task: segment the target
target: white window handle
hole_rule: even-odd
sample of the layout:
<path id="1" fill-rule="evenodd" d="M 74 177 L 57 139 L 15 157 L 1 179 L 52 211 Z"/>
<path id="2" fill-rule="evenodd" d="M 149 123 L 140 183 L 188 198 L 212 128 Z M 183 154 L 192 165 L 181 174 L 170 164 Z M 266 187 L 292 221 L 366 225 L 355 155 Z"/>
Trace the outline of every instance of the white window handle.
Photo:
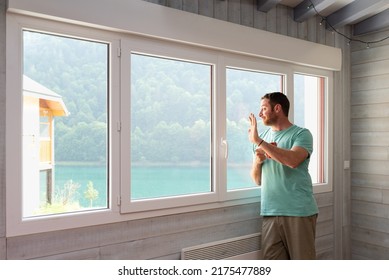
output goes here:
<path id="1" fill-rule="evenodd" d="M 228 143 L 226 139 L 221 138 L 221 143 L 224 147 L 224 151 L 225 151 L 224 155 L 225 159 L 228 159 Z"/>

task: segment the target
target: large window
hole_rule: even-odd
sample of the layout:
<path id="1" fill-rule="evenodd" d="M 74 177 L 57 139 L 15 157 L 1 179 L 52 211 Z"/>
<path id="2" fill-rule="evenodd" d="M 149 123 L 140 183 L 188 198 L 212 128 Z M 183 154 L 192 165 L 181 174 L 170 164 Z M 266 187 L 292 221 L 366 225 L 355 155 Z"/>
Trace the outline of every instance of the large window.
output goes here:
<path id="1" fill-rule="evenodd" d="M 7 203 L 7 229 L 10 236 L 157 216 L 219 208 L 260 201 L 260 186 L 255 186 L 250 177 L 253 151 L 247 135 L 249 112 L 258 115 L 261 97 L 268 92 L 280 91 L 286 94 L 291 102 L 290 120 L 300 126 L 309 128 L 314 136 L 314 150 L 309 169 L 317 190 L 331 190 L 330 166 L 331 162 L 331 72 L 229 51 L 124 33 L 118 33 L 21 17 L 20 22 L 11 19 L 7 27 L 7 106 L 14 109 L 7 113 Z M 259 120 L 259 131 L 265 129 Z"/>
<path id="2" fill-rule="evenodd" d="M 108 207 L 108 60 L 108 44 L 83 40 L 62 36 L 58 36 L 40 32 L 24 30 L 23 35 L 23 169 L 23 217 L 28 217 L 51 214 L 57 214 Z"/>

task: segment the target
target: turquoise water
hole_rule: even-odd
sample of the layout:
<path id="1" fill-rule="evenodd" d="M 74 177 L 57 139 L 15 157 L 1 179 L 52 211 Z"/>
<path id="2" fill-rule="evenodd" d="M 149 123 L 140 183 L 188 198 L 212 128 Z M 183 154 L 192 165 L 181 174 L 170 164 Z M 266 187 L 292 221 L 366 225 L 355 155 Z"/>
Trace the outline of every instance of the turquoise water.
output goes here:
<path id="1" fill-rule="evenodd" d="M 151 167 L 133 167 L 131 174 L 132 197 L 136 199 L 162 197 L 207 192 L 211 191 L 211 176 L 209 168 L 205 167 L 188 167 L 176 166 L 162 167 L 155 166 Z M 89 207 L 90 201 L 84 197 L 84 193 L 87 189 L 87 185 L 90 180 L 93 184 L 94 188 L 99 192 L 99 196 L 93 203 L 93 207 L 107 207 L 108 186 L 107 179 L 107 171 L 105 166 L 79 166 L 57 165 L 55 168 L 55 188 L 58 190 L 63 188 L 64 184 L 70 180 L 79 185 L 74 200 L 78 201 L 82 207 Z M 242 166 L 228 169 L 228 189 L 236 189 L 253 186 L 249 174 L 249 166 Z"/>

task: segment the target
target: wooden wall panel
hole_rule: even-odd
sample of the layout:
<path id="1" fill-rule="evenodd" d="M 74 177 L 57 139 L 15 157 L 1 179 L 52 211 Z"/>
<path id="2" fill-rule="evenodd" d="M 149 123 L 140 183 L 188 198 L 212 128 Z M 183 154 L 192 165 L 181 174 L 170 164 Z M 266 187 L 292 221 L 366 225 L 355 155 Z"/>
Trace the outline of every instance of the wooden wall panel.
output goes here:
<path id="1" fill-rule="evenodd" d="M 254 15 L 253 4 L 253 0 L 241 0 L 241 21 L 240 19 L 241 25 L 252 27 L 254 26 Z"/>
<path id="2" fill-rule="evenodd" d="M 334 231 L 333 230 L 334 225 L 333 224 L 333 220 L 332 218 L 325 221 L 318 221 L 317 228 L 316 227 L 317 232 L 316 236 L 319 237 L 325 236 L 328 235 L 333 235 Z M 321 214 L 318 215 L 321 216 Z M 318 249 L 320 249 L 319 247 Z"/>
<path id="3" fill-rule="evenodd" d="M 352 105 L 359 105 L 363 106 L 372 104 L 376 104 L 389 103 L 389 96 L 386 88 L 382 88 L 384 89 L 365 90 L 352 92 Z M 358 112 L 362 107 L 356 107 L 352 106 L 352 111 Z"/>
<path id="4" fill-rule="evenodd" d="M 366 215 L 373 217 L 383 218 L 385 219 L 389 219 L 389 205 L 387 204 L 382 203 L 382 196 L 381 194 L 381 198 L 377 198 L 380 202 L 381 203 L 376 203 L 368 202 L 357 200 L 353 200 L 353 213 L 357 214 Z"/>
<path id="5" fill-rule="evenodd" d="M 240 0 L 228 0 L 230 1 L 226 1 L 228 6 L 227 15 L 227 19 L 228 21 L 233 23 L 240 24 L 241 22 L 241 9 Z"/>
<path id="6" fill-rule="evenodd" d="M 382 45 L 376 47 L 367 49 L 365 48 L 356 50 L 351 53 L 351 57 L 352 65 L 359 65 L 363 63 L 376 61 L 387 60 L 389 59 L 389 45 Z"/>
<path id="7" fill-rule="evenodd" d="M 332 235 L 328 235 L 321 237 L 317 237 L 316 240 L 316 250 L 319 252 L 323 251 L 327 251 L 333 249 L 334 244 L 334 236 Z"/>
<path id="8" fill-rule="evenodd" d="M 214 1 L 214 18 L 217 19 L 227 21 L 227 10 L 228 12 L 227 3 L 229 1 Z"/>
<path id="9" fill-rule="evenodd" d="M 351 44 L 352 102 L 351 114 L 352 174 L 351 178 L 352 186 L 352 230 L 351 237 L 352 259 L 389 259 L 389 201 L 388 197 L 389 185 L 389 83 L 389 41 L 385 40 L 376 44 L 371 44 L 369 49 L 365 43 Z M 372 41 L 383 38 L 389 35 L 389 30 L 363 36 L 359 40 Z"/>
<path id="10" fill-rule="evenodd" d="M 67 253 L 52 255 L 35 258 L 33 259 L 38 260 L 101 260 L 100 249 L 99 247 L 94 247 L 96 248 L 81 250 L 77 250 Z"/>
<path id="11" fill-rule="evenodd" d="M 377 146 L 353 146 L 352 160 L 353 159 L 376 160 L 387 160 L 389 157 L 389 147 Z"/>
<path id="12" fill-rule="evenodd" d="M 355 186 L 360 187 L 371 187 L 389 190 L 389 174 L 381 175 L 370 174 L 364 173 L 353 173 L 352 180 L 352 186 L 355 187 Z"/>
<path id="13" fill-rule="evenodd" d="M 266 30 L 267 20 L 267 13 L 262 12 L 255 9 L 254 12 L 254 23 L 253 27 L 262 30 Z"/>
<path id="14" fill-rule="evenodd" d="M 178 9 L 182 10 L 183 6 L 183 4 L 182 0 L 166 0 L 166 6 L 176 9 Z"/>
<path id="15" fill-rule="evenodd" d="M 266 30 L 270 32 L 276 33 L 277 31 L 277 10 L 278 9 L 274 8 L 272 9 L 266 13 Z"/>
<path id="16" fill-rule="evenodd" d="M 198 14 L 199 12 L 199 1 L 187 0 L 182 0 L 182 10 L 184 11 Z"/>
<path id="17" fill-rule="evenodd" d="M 4 237 L 0 237 L 0 260 L 5 260 L 6 258 L 6 238 Z"/>
<path id="18" fill-rule="evenodd" d="M 382 103 L 372 104 L 368 104 L 368 103 L 364 105 L 360 104 L 357 105 L 352 107 L 351 112 L 351 117 L 353 118 L 352 122 L 355 118 L 360 120 L 355 120 L 355 122 L 361 121 L 361 119 L 370 118 L 376 118 L 389 117 L 388 103 L 380 102 Z M 364 90 L 364 94 L 368 93 Z M 374 92 L 376 92 L 375 89 Z"/>
<path id="19" fill-rule="evenodd" d="M 387 260 L 389 252 L 389 250 L 385 247 L 373 245 L 365 242 L 356 241 L 356 239 L 353 243 L 352 252 L 353 256 L 355 256 L 355 259 L 362 260 Z"/>
<path id="20" fill-rule="evenodd" d="M 372 76 L 376 76 L 380 75 L 389 74 L 389 66 L 388 68 L 389 63 L 389 59 L 384 59 L 377 61 L 365 62 L 364 64 L 360 64 L 354 65 L 352 67 L 353 78 L 367 77 Z"/>
<path id="21" fill-rule="evenodd" d="M 303 22 L 299 24 L 298 23 L 297 30 L 297 38 L 304 40 L 307 40 L 308 36 L 307 33 L 308 35 L 308 22 L 305 21 Z"/>
<path id="22" fill-rule="evenodd" d="M 299 24 L 293 19 L 294 17 L 294 13 L 292 9 L 287 9 L 287 27 L 288 31 L 287 32 L 287 36 L 293 37 L 294 38 L 298 38 L 298 28 Z"/>
<path id="23" fill-rule="evenodd" d="M 215 241 L 253 233 L 252 231 L 253 225 L 258 231 L 260 223 L 251 221 L 246 221 L 232 224 L 228 224 L 206 228 L 201 228 L 191 231 L 178 232 L 170 235 L 161 235 L 157 237 L 145 239 L 139 239 L 135 241 L 127 242 L 101 247 L 101 259 L 150 259 L 155 256 L 171 255 L 175 253 L 180 253 L 182 248 Z"/>
<path id="24" fill-rule="evenodd" d="M 209 17 L 214 17 L 214 5 L 213 1 L 202 1 L 200 0 L 198 4 L 198 11 L 199 15 L 201 15 Z"/>
<path id="25" fill-rule="evenodd" d="M 389 174 L 389 162 L 387 161 L 364 160 L 359 160 L 355 159 L 356 160 L 353 160 L 352 168 L 352 172 L 357 173 L 365 173 L 373 175 L 385 175 Z"/>
<path id="26" fill-rule="evenodd" d="M 287 35 L 288 35 L 288 9 L 286 6 L 282 6 L 280 5 L 276 7 L 276 31 L 278 34 Z"/>
<path id="27" fill-rule="evenodd" d="M 389 204 L 389 190 L 382 190 L 382 203 L 387 204 Z"/>
<path id="28" fill-rule="evenodd" d="M 352 79 L 351 88 L 352 86 L 352 91 L 360 91 L 362 90 L 369 91 L 367 90 L 385 89 L 389 88 L 389 74 L 384 74 L 382 75 L 371 76 L 361 77 L 357 77 Z"/>
<path id="29" fill-rule="evenodd" d="M 389 131 L 389 114 L 389 110 L 385 108 L 381 108 L 384 110 L 380 110 L 379 106 L 367 106 L 370 107 L 375 107 L 375 109 L 377 109 L 378 114 L 382 114 L 387 115 L 382 118 L 379 117 L 369 118 L 356 119 L 352 121 L 351 126 L 352 130 L 356 132 L 384 132 Z"/>
<path id="30" fill-rule="evenodd" d="M 166 216 L 97 226 L 68 230 L 23 236 L 9 238 L 7 244 L 7 257 L 10 259 L 28 259 L 67 253 L 74 251 L 90 249 L 95 247 L 108 246 L 113 244 L 133 242 L 143 239 L 150 239 L 182 232 L 192 232 L 202 228 L 211 228 L 222 227 L 226 225 L 235 225 L 244 221 L 252 225 L 241 230 L 251 233 L 260 231 L 257 225 L 260 220 L 259 214 L 259 205 L 256 203 L 245 205 L 213 210 L 201 211 L 177 215 Z M 204 243 L 220 239 L 224 239 L 223 234 L 233 237 L 229 232 L 211 236 L 212 240 L 204 239 Z M 63 240 L 71 240 L 71 242 L 63 242 Z"/>
<path id="31" fill-rule="evenodd" d="M 370 229 L 374 229 L 374 231 L 386 233 L 389 232 L 389 223 L 388 223 L 386 218 L 367 215 L 356 213 L 353 210 L 352 217 L 353 225 L 353 229 L 356 230 L 359 228 Z"/>

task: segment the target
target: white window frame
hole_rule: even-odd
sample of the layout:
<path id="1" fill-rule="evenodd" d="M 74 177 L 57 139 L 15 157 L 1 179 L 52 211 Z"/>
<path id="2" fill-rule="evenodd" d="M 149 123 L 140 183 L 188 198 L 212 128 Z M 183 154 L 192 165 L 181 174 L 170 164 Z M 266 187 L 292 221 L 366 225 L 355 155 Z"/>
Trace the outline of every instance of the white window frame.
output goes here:
<path id="1" fill-rule="evenodd" d="M 326 164 L 328 174 L 327 183 L 322 186 L 314 186 L 315 193 L 332 191 L 332 147 L 333 123 L 332 116 L 333 92 L 332 71 L 300 66 L 290 63 L 256 57 L 245 54 L 238 54 L 227 51 L 152 38 L 111 31 L 106 31 L 77 25 L 13 14 L 7 14 L 7 108 L 14 108 L 7 111 L 6 136 L 7 149 L 6 153 L 7 219 L 7 236 L 12 236 L 102 224 L 158 216 L 218 208 L 248 203 L 259 202 L 260 187 L 230 191 L 226 191 L 226 160 L 225 155 L 227 147 L 225 143 L 226 131 L 226 101 L 226 66 L 285 75 L 284 88 L 293 106 L 293 72 L 327 77 L 326 96 L 327 136 L 326 149 L 328 158 Z M 110 170 L 110 185 L 108 209 L 22 219 L 21 140 L 20 134 L 22 122 L 22 104 L 20 95 L 22 91 L 22 33 L 24 29 L 34 30 L 61 35 L 104 42 L 110 44 L 110 101 L 110 120 L 109 124 L 110 146 Z M 124 143 L 130 143 L 130 111 L 128 106 L 130 101 L 129 61 L 125 59 L 128 54 L 126 50 L 206 63 L 214 65 L 213 104 L 213 130 L 213 178 L 214 192 L 200 195 L 159 199 L 151 201 L 129 202 L 129 185 L 130 179 L 127 171 L 130 166 L 130 150 Z"/>
<path id="2" fill-rule="evenodd" d="M 218 54 L 212 51 L 199 52 L 198 48 L 192 46 L 173 43 L 149 38 L 148 39 L 142 38 L 133 37 L 121 41 L 121 84 L 122 94 L 121 108 L 122 116 L 121 121 L 124 128 L 121 135 L 121 196 L 120 200 L 121 208 L 121 212 L 125 213 L 155 210 L 211 203 L 220 201 L 219 192 L 217 188 L 218 182 L 215 172 L 216 160 L 211 161 L 213 173 L 212 180 L 213 191 L 205 193 L 149 199 L 131 200 L 131 180 L 130 175 L 131 163 L 130 147 L 131 137 L 131 114 L 130 109 L 131 99 L 130 68 L 131 70 L 130 59 L 131 53 L 148 55 L 165 58 L 211 65 L 213 74 L 212 72 L 211 82 L 212 86 L 211 93 L 212 105 L 218 102 L 215 96 L 215 70 L 218 58 Z M 211 147 L 212 158 L 217 158 L 218 154 L 214 143 L 210 143 Z M 214 108 L 210 108 L 211 112 L 211 124 L 215 116 L 215 112 Z M 212 128 L 211 135 L 211 139 L 216 134 Z"/>
<path id="3" fill-rule="evenodd" d="M 7 16 L 7 62 L 6 66 L 7 72 L 6 86 L 7 90 L 7 106 L 13 110 L 7 110 L 6 143 L 7 147 L 6 156 L 6 181 L 7 191 L 6 198 L 7 202 L 6 206 L 7 220 L 6 235 L 11 236 L 71 228 L 86 225 L 92 225 L 112 221 L 112 214 L 119 211 L 113 198 L 118 196 L 116 188 L 109 187 L 108 200 L 108 208 L 94 211 L 87 211 L 47 216 L 23 218 L 22 207 L 23 188 L 22 183 L 22 158 L 21 139 L 23 108 L 22 99 L 23 49 L 23 30 L 44 32 L 48 34 L 69 36 L 70 38 L 90 40 L 109 44 L 109 95 L 110 112 L 108 128 L 109 145 L 108 149 L 109 153 L 110 173 L 109 186 L 119 186 L 119 173 L 117 157 L 119 159 L 119 132 L 114 129 L 119 120 L 119 107 L 119 58 L 115 55 L 120 43 L 116 34 L 79 26 L 74 26 L 52 21 L 43 20 L 11 14 Z"/>
<path id="4" fill-rule="evenodd" d="M 324 182 L 314 184 L 314 193 L 321 193 L 328 192 L 332 191 L 333 181 L 333 129 L 334 131 L 333 117 L 334 113 L 333 108 L 334 97 L 333 86 L 333 77 L 334 75 L 332 71 L 308 67 L 294 66 L 292 75 L 289 75 L 291 80 L 289 84 L 291 86 L 293 92 L 294 82 L 294 74 L 298 74 L 310 76 L 314 76 L 324 78 L 324 119 L 324 140 L 323 147 L 324 159 L 323 163 L 324 173 Z M 294 100 L 292 97 L 291 104 L 290 108 L 294 108 Z M 293 120 L 293 114 L 294 110 L 292 110 L 291 120 Z"/>
<path id="5" fill-rule="evenodd" d="M 283 82 L 282 89 L 281 91 L 285 93 L 286 91 L 286 86 L 285 86 L 287 77 L 285 71 L 286 63 L 279 62 L 275 62 L 268 60 L 261 59 L 249 57 L 244 57 L 234 54 L 228 54 L 226 53 L 221 66 L 224 75 L 223 80 L 223 84 L 226 85 L 227 83 L 226 78 L 226 74 L 227 68 L 231 68 L 258 72 L 278 75 L 282 76 Z M 241 189 L 230 190 L 225 192 L 225 199 L 233 200 L 243 196 L 253 196 L 257 195 L 260 196 L 260 186 Z M 222 185 L 227 186 L 227 160 L 223 163 L 223 167 L 221 174 L 222 181 Z M 228 144 L 226 121 L 221 126 L 221 133 Z M 258 116 L 260 100 L 262 96 L 258 96 L 258 111 L 251 112 Z M 223 99 L 223 104 L 226 104 L 226 91 L 225 88 L 222 92 L 224 100 Z M 226 120 L 227 116 L 224 108 L 224 114 L 223 119 Z M 249 113 L 252 113 L 247 111 L 247 118 Z M 248 141 L 248 146 L 252 145 Z"/>

